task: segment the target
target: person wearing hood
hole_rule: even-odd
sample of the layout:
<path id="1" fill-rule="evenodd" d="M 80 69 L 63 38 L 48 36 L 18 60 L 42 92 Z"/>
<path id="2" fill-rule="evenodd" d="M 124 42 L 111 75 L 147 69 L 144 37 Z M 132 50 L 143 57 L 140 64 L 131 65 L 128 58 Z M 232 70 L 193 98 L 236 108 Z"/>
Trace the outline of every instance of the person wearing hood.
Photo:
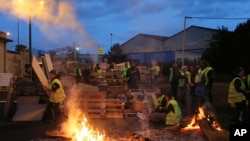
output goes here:
<path id="1" fill-rule="evenodd" d="M 45 111 L 43 119 L 45 121 L 49 121 L 58 118 L 61 114 L 60 105 L 62 104 L 66 97 L 64 90 L 58 75 L 57 74 L 55 70 L 51 70 L 49 74 L 50 79 L 50 81 L 51 79 L 49 88 L 44 87 L 44 88 L 46 92 L 49 97 L 49 101 Z"/>

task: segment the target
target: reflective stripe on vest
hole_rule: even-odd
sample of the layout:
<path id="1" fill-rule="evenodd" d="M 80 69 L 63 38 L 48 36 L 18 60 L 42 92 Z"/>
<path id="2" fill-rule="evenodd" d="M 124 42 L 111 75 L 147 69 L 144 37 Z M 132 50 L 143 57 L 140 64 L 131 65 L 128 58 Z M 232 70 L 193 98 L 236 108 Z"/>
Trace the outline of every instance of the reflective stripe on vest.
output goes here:
<path id="1" fill-rule="evenodd" d="M 203 72 L 200 68 L 195 76 L 195 83 L 200 83 L 201 82 L 202 74 L 203 76 Z"/>
<path id="2" fill-rule="evenodd" d="M 82 76 L 82 73 L 81 68 L 74 68 L 74 72 L 75 76 L 78 76 L 79 73 L 79 76 Z"/>
<path id="3" fill-rule="evenodd" d="M 243 81 L 238 77 L 236 77 L 230 82 L 229 86 L 228 99 L 228 103 L 232 104 L 235 103 L 240 102 L 246 99 L 244 95 L 241 93 L 236 91 L 236 90 L 234 83 L 236 79 L 237 81 L 237 79 L 241 81 L 241 85 L 240 87 L 241 89 L 245 89 L 245 85 Z"/>
<path id="4" fill-rule="evenodd" d="M 211 70 L 212 70 L 212 67 L 206 67 L 206 68 L 202 70 L 200 69 L 199 68 L 198 72 L 195 77 L 195 83 L 200 83 L 201 81 L 201 79 L 204 75 L 205 79 L 205 87 L 207 85 L 209 80 L 208 79 L 207 73 Z"/>
<path id="5" fill-rule="evenodd" d="M 186 83 L 185 80 L 186 82 L 186 77 L 183 71 L 181 71 L 181 76 L 178 81 L 179 81 L 178 85 L 179 83 L 179 87 L 184 87 Z"/>
<path id="6" fill-rule="evenodd" d="M 55 83 L 59 84 L 60 87 L 54 92 L 52 91 L 50 94 L 50 99 L 49 97 L 50 102 L 57 103 L 58 103 L 62 102 L 65 98 L 66 96 L 61 83 L 59 79 L 55 79 L 51 82 L 51 86 Z"/>
<path id="7" fill-rule="evenodd" d="M 167 104 L 167 106 L 170 104 L 172 104 L 174 108 L 174 111 L 176 112 L 172 112 L 172 111 L 167 114 L 166 119 L 166 125 L 174 125 L 180 122 L 182 115 L 180 108 L 176 100 L 175 101 L 173 97 L 172 99 L 169 100 Z"/>
<path id="8" fill-rule="evenodd" d="M 203 72 L 204 72 L 205 80 L 206 78 L 205 87 L 209 82 L 209 80 L 207 75 L 209 71 L 213 69 L 212 67 L 206 67 Z"/>

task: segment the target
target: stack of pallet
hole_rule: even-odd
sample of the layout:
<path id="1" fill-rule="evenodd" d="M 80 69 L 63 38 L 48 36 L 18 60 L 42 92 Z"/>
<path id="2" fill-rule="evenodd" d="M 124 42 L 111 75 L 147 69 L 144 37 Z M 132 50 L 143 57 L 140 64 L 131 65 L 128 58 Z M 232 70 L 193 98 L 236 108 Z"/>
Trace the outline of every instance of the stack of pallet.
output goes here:
<path id="1" fill-rule="evenodd" d="M 122 102 L 119 101 L 121 100 L 114 99 L 107 99 L 106 102 L 106 118 L 123 118 L 124 116 L 124 105 L 126 105 Z"/>
<path id="2" fill-rule="evenodd" d="M 123 86 L 109 86 L 107 90 L 108 95 L 106 96 L 111 99 L 115 99 L 118 98 L 119 94 L 124 94 L 126 92 L 126 88 Z"/>
<path id="3" fill-rule="evenodd" d="M 87 117 L 92 118 L 105 118 L 105 103 L 106 93 L 101 91 L 102 92 L 86 92 L 81 95 L 78 100 L 80 107 L 86 115 Z"/>

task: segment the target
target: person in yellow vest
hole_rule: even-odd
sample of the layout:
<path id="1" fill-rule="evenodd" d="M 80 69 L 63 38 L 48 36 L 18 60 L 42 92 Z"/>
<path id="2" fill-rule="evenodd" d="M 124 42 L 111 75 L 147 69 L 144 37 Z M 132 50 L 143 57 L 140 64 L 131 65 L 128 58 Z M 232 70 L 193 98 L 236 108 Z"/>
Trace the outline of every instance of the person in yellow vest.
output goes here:
<path id="1" fill-rule="evenodd" d="M 96 78 L 104 78 L 102 76 L 102 72 L 103 72 L 99 65 L 100 64 L 96 64 L 95 71 L 96 72 L 101 75 L 96 76 Z"/>
<path id="2" fill-rule="evenodd" d="M 188 70 L 187 66 L 182 66 L 181 70 L 181 74 L 179 78 L 179 83 L 178 87 L 179 86 L 177 95 L 176 99 L 180 105 L 181 107 L 185 107 L 186 109 L 187 98 L 188 92 L 189 94 L 189 89 L 188 84 L 189 84 L 188 80 L 189 82 L 190 72 Z"/>
<path id="3" fill-rule="evenodd" d="M 241 67 L 239 67 L 234 70 L 234 75 L 235 75 L 231 82 L 230 81 L 229 87 L 228 98 L 228 102 L 231 106 L 231 107 L 235 108 L 236 112 L 235 117 L 233 120 L 233 122 L 238 123 L 244 123 L 246 119 L 246 97 L 248 97 L 247 90 L 246 92 L 246 87 L 243 81 L 242 82 L 242 77 L 244 77 L 245 73 L 243 68 Z"/>
<path id="4" fill-rule="evenodd" d="M 80 81 L 82 76 L 82 69 L 79 64 L 75 64 L 74 70 L 74 74 L 76 79 L 76 83 L 77 85 Z"/>
<path id="5" fill-rule="evenodd" d="M 121 69 L 123 79 L 124 78 L 126 78 L 126 74 L 129 67 L 129 63 L 127 62 L 126 61 L 124 65 Z"/>
<path id="6" fill-rule="evenodd" d="M 153 83 L 155 87 L 158 83 L 160 76 L 160 67 L 158 63 L 159 62 L 153 61 L 152 62 L 152 67 L 150 69 L 151 73 L 152 71 Z"/>
<path id="7" fill-rule="evenodd" d="M 161 109 L 165 114 L 166 112 L 166 119 L 165 124 L 168 126 L 179 125 L 180 123 L 180 121 L 182 117 L 182 113 L 180 107 L 178 103 L 174 98 L 173 94 L 169 91 L 168 90 L 165 94 L 165 98 L 167 102 L 166 107 L 160 107 L 160 111 Z"/>
<path id="8" fill-rule="evenodd" d="M 246 103 L 247 101 L 247 107 L 246 114 L 247 112 L 246 117 L 246 122 L 249 126 L 250 124 L 250 98 L 248 95 L 247 99 Z M 247 73 L 245 81 L 246 89 L 248 92 L 249 94 L 250 90 L 250 74 L 248 71 L 248 75 Z"/>
<path id="9" fill-rule="evenodd" d="M 56 119 L 61 116 L 61 111 L 60 107 L 63 103 L 66 97 L 66 95 L 64 91 L 63 87 L 59 78 L 55 70 L 51 70 L 49 74 L 50 80 L 51 80 L 50 84 L 50 88 L 44 88 L 49 97 L 49 101 L 44 114 L 43 120 L 46 121 L 50 121 L 54 119 Z"/>
<path id="10" fill-rule="evenodd" d="M 164 92 L 165 94 L 165 90 L 163 88 L 157 87 L 156 87 L 152 95 L 152 97 L 154 108 L 153 112 L 161 112 L 159 108 L 160 107 L 166 106 L 166 102 Z"/>
<path id="11" fill-rule="evenodd" d="M 199 68 L 196 74 L 195 79 L 195 95 L 198 102 L 197 106 L 201 106 L 205 103 L 206 103 L 210 105 L 212 104 L 212 96 L 211 92 L 212 88 L 212 85 L 214 81 L 214 72 L 213 68 L 209 65 L 208 61 L 205 60 L 201 60 L 199 64 Z"/>
<path id="12" fill-rule="evenodd" d="M 178 91 L 179 79 L 180 75 L 181 75 L 179 67 L 178 69 L 178 64 L 175 62 L 173 62 L 172 66 L 169 71 L 169 75 L 168 79 L 170 83 L 171 87 L 171 90 L 175 98 L 176 98 Z"/>

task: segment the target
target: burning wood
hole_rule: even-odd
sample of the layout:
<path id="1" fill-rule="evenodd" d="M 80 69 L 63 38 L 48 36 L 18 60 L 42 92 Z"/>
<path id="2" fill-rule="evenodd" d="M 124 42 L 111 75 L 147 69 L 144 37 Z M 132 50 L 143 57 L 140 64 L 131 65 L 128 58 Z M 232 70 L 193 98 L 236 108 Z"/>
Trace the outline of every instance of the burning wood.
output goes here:
<path id="1" fill-rule="evenodd" d="M 191 123 L 189 123 L 181 130 L 191 130 L 200 129 L 199 122 L 200 121 L 204 119 L 207 121 L 214 131 L 215 130 L 220 131 L 222 130 L 218 122 L 215 121 L 214 117 L 209 114 L 207 114 L 205 113 L 203 108 L 201 107 L 198 108 L 198 113 L 193 116 L 190 122 Z"/>
<path id="2" fill-rule="evenodd" d="M 228 132 L 222 130 L 218 122 L 215 121 L 214 117 L 209 114 L 206 114 L 203 108 L 201 107 L 198 108 L 198 113 L 192 117 L 192 118 L 189 124 L 188 124 L 183 128 L 180 130 L 184 132 L 188 130 L 201 130 L 205 135 L 208 139 L 210 141 L 225 140 L 229 140 L 229 136 Z"/>

